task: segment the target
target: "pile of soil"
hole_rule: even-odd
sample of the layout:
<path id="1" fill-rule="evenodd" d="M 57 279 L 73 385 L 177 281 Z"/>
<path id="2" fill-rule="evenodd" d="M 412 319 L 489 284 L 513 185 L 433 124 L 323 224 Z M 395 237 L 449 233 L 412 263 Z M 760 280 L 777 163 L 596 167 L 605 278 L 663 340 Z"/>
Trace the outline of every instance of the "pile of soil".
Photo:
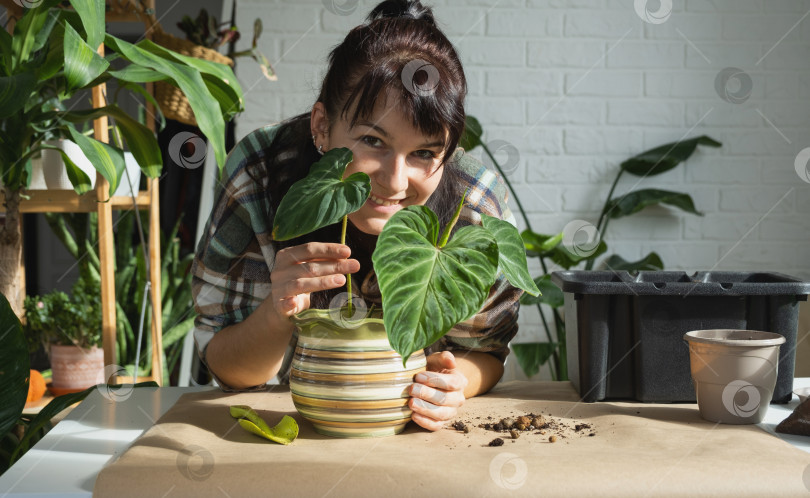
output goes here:
<path id="1" fill-rule="evenodd" d="M 592 437 L 597 434 L 593 424 L 575 421 L 564 421 L 547 414 L 539 414 L 530 413 L 518 416 L 496 417 L 495 416 L 475 417 L 476 422 L 469 420 L 458 420 L 451 423 L 449 428 L 467 434 L 475 430 L 492 431 L 500 435 L 489 442 L 488 446 L 502 446 L 506 440 L 527 437 L 535 440 L 554 443 L 562 439 L 568 439 L 576 437 Z"/>

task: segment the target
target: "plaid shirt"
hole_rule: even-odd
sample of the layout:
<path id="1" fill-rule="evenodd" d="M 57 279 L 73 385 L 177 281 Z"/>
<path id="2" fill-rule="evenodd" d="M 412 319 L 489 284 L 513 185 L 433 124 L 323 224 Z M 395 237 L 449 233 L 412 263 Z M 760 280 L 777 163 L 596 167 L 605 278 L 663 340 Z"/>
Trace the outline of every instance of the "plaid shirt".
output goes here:
<path id="1" fill-rule="evenodd" d="M 272 220 L 268 219 L 269 201 L 262 185 L 255 182 L 245 167 L 267 153 L 279 125 L 269 125 L 252 132 L 239 142 L 228 156 L 212 212 L 200 241 L 192 267 L 192 289 L 197 317 L 195 322 L 194 337 L 201 360 L 205 363 L 205 348 L 215 333 L 224 327 L 245 320 L 271 292 L 270 276 L 274 263 L 275 250 L 271 236 Z M 504 361 L 509 352 L 508 344 L 518 331 L 517 320 L 521 291 L 511 286 L 500 272 L 480 313 L 457 325 L 435 344 L 428 348 L 427 353 L 446 350 L 489 352 Z M 450 160 L 460 172 L 462 190 L 470 188 L 457 225 L 481 224 L 480 212 L 516 223 L 506 203 L 507 193 L 503 180 L 459 147 Z M 291 361 L 297 338 L 294 332 L 277 378 L 280 383 L 288 383 Z M 231 389 L 214 377 L 225 391 Z M 264 389 L 262 384 L 251 389 Z"/>

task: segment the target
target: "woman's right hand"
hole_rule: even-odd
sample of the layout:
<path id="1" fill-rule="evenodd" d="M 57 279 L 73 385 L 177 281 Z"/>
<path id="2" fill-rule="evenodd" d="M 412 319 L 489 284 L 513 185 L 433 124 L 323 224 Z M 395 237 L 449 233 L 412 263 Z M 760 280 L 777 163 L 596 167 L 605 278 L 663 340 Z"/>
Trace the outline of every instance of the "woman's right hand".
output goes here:
<path id="1" fill-rule="evenodd" d="M 310 307 L 310 293 L 339 287 L 345 284 L 345 274 L 358 272 L 361 266 L 356 259 L 347 259 L 351 254 L 350 248 L 344 244 L 313 242 L 285 248 L 276 253 L 275 262 L 271 275 L 271 297 L 275 313 L 284 320 Z"/>

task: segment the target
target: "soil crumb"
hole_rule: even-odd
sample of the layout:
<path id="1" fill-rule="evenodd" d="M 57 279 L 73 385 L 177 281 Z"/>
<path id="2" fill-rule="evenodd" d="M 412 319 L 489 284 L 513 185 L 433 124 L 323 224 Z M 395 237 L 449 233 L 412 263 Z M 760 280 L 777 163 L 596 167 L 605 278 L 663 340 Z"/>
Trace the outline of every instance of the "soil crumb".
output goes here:
<path id="1" fill-rule="evenodd" d="M 513 415 L 498 417 L 493 415 L 473 417 L 480 422 L 469 420 L 457 420 L 450 423 L 450 428 L 468 434 L 474 427 L 502 434 L 502 436 L 492 440 L 487 446 L 502 446 L 505 438 L 514 441 L 522 436 L 535 436 L 524 438 L 530 441 L 555 442 L 561 439 L 566 439 L 582 437 L 593 437 L 597 434 L 594 424 L 579 421 L 560 419 L 547 415 L 530 413 L 518 416 Z"/>

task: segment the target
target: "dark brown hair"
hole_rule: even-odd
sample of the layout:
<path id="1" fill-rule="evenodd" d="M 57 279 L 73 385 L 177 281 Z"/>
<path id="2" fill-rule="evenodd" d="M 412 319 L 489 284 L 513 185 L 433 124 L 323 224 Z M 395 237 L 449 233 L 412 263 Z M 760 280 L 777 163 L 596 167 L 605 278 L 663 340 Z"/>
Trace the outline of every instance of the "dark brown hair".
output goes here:
<path id="1" fill-rule="evenodd" d="M 438 216 L 442 226 L 449 222 L 461 194 L 458 190 L 459 176 L 449 161 L 464 130 L 466 81 L 457 53 L 447 38 L 436 26 L 431 9 L 422 5 L 419 1 L 388 0 L 381 3 L 371 11 L 365 23 L 352 29 L 343 41 L 330 52 L 327 71 L 317 100 L 324 104 L 330 121 L 346 117 L 353 126 L 359 119 L 370 116 L 378 99 L 388 97 L 390 105 L 395 105 L 411 119 L 415 128 L 428 136 L 447 135 L 442 181 L 426 203 Z M 292 184 L 306 176 L 310 165 L 320 158 L 311 140 L 309 112 L 283 122 L 269 148 L 252 166 L 258 167 L 258 175 L 263 176 L 270 203 L 269 219 L 273 218 L 281 200 Z M 312 241 L 339 241 L 341 228 L 337 224 L 285 242 L 273 242 L 275 250 Z M 311 294 L 311 307 L 326 308 L 332 297 L 343 290 L 334 289 Z M 352 247 L 350 235 L 345 243 Z"/>

